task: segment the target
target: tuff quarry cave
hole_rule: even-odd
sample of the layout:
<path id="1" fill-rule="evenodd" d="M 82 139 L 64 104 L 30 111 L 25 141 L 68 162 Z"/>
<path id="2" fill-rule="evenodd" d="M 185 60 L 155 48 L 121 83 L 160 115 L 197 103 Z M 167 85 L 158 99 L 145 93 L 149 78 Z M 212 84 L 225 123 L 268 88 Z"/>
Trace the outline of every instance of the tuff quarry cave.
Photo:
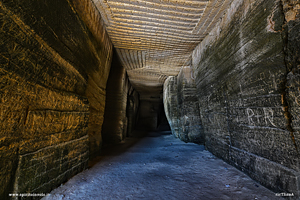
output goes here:
<path id="1" fill-rule="evenodd" d="M 0 199 L 188 199 L 300 199 L 300 0 L 29 0 L 0 0 L 0 11 L 1 48 L 0 57 L 0 183 Z"/>

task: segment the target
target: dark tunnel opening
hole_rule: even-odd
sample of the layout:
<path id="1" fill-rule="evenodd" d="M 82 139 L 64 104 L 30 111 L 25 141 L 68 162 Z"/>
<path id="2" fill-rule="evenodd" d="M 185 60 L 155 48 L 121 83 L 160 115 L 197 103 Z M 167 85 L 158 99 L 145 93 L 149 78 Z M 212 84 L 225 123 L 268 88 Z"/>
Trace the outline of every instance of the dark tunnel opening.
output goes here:
<path id="1" fill-rule="evenodd" d="M 166 117 L 161 93 L 158 97 L 149 96 L 150 98 L 140 100 L 140 94 L 134 88 L 131 83 L 124 67 L 121 63 L 116 51 L 114 49 L 112 62 L 106 88 L 106 94 L 104 116 L 102 128 L 102 145 L 115 144 L 123 141 L 127 137 L 140 137 L 152 131 L 169 131 L 171 130 Z"/>

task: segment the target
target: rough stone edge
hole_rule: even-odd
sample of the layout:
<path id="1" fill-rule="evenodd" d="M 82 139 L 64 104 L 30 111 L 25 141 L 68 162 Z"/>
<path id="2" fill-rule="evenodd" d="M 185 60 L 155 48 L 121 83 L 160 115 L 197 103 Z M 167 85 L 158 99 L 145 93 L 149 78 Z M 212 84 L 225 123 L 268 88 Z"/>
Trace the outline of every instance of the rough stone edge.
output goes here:
<path id="1" fill-rule="evenodd" d="M 249 5 L 253 3 L 258 3 L 263 2 L 263 0 L 259 0 L 255 2 L 254 0 L 234 0 L 230 5 L 229 9 L 225 13 L 223 17 L 217 22 L 215 26 L 212 30 L 195 48 L 192 53 L 192 67 L 198 66 L 204 52 L 209 48 L 212 43 L 218 39 L 221 33 L 222 29 L 226 29 L 226 26 L 231 22 L 231 18 L 235 15 L 239 7 L 246 1 L 249 9 Z M 298 199 L 300 196 L 300 173 L 272 161 L 239 149 L 235 149 L 234 147 L 230 147 L 233 151 L 237 150 L 246 154 L 250 157 L 250 156 L 255 157 L 258 162 L 263 163 L 269 167 L 267 168 L 274 169 L 276 168 L 281 169 L 278 173 L 280 174 L 281 170 L 294 177 L 295 184 L 296 184 L 295 189 L 290 188 L 288 191 L 294 193 L 295 197 L 289 197 L 289 199 Z M 274 190 L 273 186 L 264 183 L 265 179 L 260 179 L 260 177 L 253 173 L 248 171 L 247 174 L 253 179 L 261 182 L 262 184 L 270 189 Z M 229 156 L 229 160 L 225 158 L 224 159 L 232 165 L 241 170 L 245 172 L 242 166 L 240 166 L 233 162 L 232 157 L 232 152 Z M 278 3 L 282 3 L 283 0 L 274 0 Z M 286 13 L 285 16 L 286 18 Z"/>
<path id="2" fill-rule="evenodd" d="M 239 158 L 243 163 L 237 163 L 239 159 L 235 159 L 234 155 L 235 154 L 231 153 L 230 157 L 230 161 L 229 163 L 247 174 L 253 179 L 259 181 L 263 185 L 269 189 L 274 190 L 273 184 L 268 184 L 268 181 L 273 182 L 275 177 L 282 176 L 286 180 L 290 180 L 286 187 L 287 191 L 284 191 L 285 188 L 281 188 L 284 190 L 276 189 L 275 188 L 275 192 L 288 192 L 293 193 L 296 198 L 299 197 L 300 193 L 298 189 L 300 182 L 300 173 L 275 162 L 269 160 L 265 158 L 259 156 L 231 146 L 231 152 L 233 152 L 240 155 Z M 254 171 L 258 171 L 258 174 L 248 170 L 246 166 L 247 162 L 255 162 L 257 163 Z M 263 170 L 257 170 L 257 168 L 261 168 Z M 260 173 L 265 170 L 265 173 Z"/>

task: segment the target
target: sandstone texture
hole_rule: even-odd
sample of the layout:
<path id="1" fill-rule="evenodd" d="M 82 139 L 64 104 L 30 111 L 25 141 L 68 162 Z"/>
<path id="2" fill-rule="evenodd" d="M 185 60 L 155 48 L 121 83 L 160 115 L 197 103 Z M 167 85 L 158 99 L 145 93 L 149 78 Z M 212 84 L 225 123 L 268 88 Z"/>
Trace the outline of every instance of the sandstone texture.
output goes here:
<path id="1" fill-rule="evenodd" d="M 183 67 L 182 69 L 177 77 L 169 77 L 166 81 L 164 85 L 164 109 L 172 131 L 172 134 L 177 137 L 186 142 L 192 142 L 200 144 L 204 144 L 204 134 L 202 128 L 200 116 L 198 99 L 196 95 L 196 87 L 192 73 L 191 67 Z"/>
<path id="2" fill-rule="evenodd" d="M 283 192 L 290 192 L 299 197 L 299 151 L 298 112 L 299 106 L 297 102 L 298 91 L 299 43 L 299 15 L 295 14 L 293 20 L 286 19 L 289 11 L 298 12 L 299 2 L 293 1 L 288 2 L 274 1 L 250 1 L 234 1 L 226 14 L 215 28 L 193 52 L 193 65 L 195 73 L 195 79 L 199 101 L 201 120 L 205 136 L 205 145 L 208 150 L 245 172 L 251 177 L 274 191 Z"/>
<path id="3" fill-rule="evenodd" d="M 0 199 L 10 199 L 9 194 L 34 193 L 47 193 L 87 167 L 88 161 L 100 153 L 102 146 L 122 142 L 127 136 L 141 136 L 148 131 L 160 129 L 166 117 L 174 136 L 186 142 L 202 144 L 213 154 L 241 170 L 260 183 L 275 192 L 293 193 L 295 199 L 300 198 L 300 117 L 300 5 L 299 0 L 211 0 L 207 1 L 147 0 L 1 0 L 0 6 Z"/>
<path id="4" fill-rule="evenodd" d="M 173 135 L 177 138 L 178 138 L 179 134 L 179 127 L 180 121 L 179 123 L 178 104 L 178 99 L 177 94 L 178 96 L 177 83 L 177 77 L 173 76 L 171 76 L 167 78 L 164 84 L 163 95 L 164 110 Z"/>
<path id="5" fill-rule="evenodd" d="M 300 23 L 299 10 L 299 1 L 256 1 L 246 0 L 244 1 L 233 1 L 226 13 L 206 38 L 195 48 L 192 58 L 192 68 L 188 71 L 184 66 L 176 77 L 169 77 L 164 84 L 164 103 L 167 116 L 173 135 L 184 141 L 197 142 L 202 141 L 209 151 L 245 172 L 251 177 L 274 191 L 294 193 L 294 198 L 299 197 L 299 119 L 299 104 L 298 100 L 299 92 L 299 40 Z M 190 73 L 192 78 L 188 79 L 183 75 Z M 195 81 L 195 89 L 188 83 Z M 194 125 L 198 125 L 196 129 Z"/>
<path id="6" fill-rule="evenodd" d="M 104 115 L 104 122 L 102 128 L 103 144 L 117 143 L 123 141 L 125 137 L 130 135 L 134 128 L 136 124 L 136 117 L 138 112 L 139 102 L 139 96 L 135 89 L 131 85 L 129 81 L 128 76 L 125 69 L 121 64 L 117 55 L 118 54 L 114 54 L 111 68 L 107 84 L 106 103 Z"/>
<path id="7" fill-rule="evenodd" d="M 105 102 L 105 89 L 109 71 L 112 53 L 112 45 L 104 28 L 99 13 L 95 11 L 90 1 L 69 1 L 65 0 L 53 1 L 22 1 L 6 0 L 0 2 L 0 25 L 1 29 L 0 68 L 0 155 L 1 159 L 0 170 L 0 199 L 10 199 L 8 193 L 47 193 L 78 172 L 86 168 L 89 154 L 100 150 L 101 132 Z"/>

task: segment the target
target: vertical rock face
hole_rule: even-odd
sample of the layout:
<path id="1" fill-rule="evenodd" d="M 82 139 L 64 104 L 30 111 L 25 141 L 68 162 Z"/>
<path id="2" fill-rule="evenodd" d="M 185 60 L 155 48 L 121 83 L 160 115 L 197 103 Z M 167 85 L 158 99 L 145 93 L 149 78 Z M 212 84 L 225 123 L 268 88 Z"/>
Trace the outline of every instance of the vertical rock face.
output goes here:
<path id="1" fill-rule="evenodd" d="M 195 94 L 196 88 L 194 81 L 192 77 L 192 72 L 190 67 L 183 67 L 178 76 L 179 77 L 169 77 L 166 81 L 164 85 L 164 104 L 165 112 L 171 128 L 173 136 L 177 137 L 186 142 L 204 143 L 204 137 L 202 129 L 200 117 L 198 100 Z"/>
<path id="2" fill-rule="evenodd" d="M 105 101 L 105 87 L 110 65 L 112 45 L 102 26 L 100 16 L 87 1 L 48 0 L 44 1 L 20 1 L 11 0 L 0 2 L 0 31 L 1 35 L 0 62 L 0 156 L 0 199 L 7 199 L 9 193 L 46 193 L 86 167 L 89 154 L 89 146 L 91 153 L 98 151 L 101 141 L 101 130 Z M 87 23 L 91 18 L 94 25 Z"/>
<path id="3" fill-rule="evenodd" d="M 103 129 L 102 128 L 103 143 L 117 143 L 125 139 L 132 131 L 134 127 L 139 103 L 138 93 L 133 89 L 130 83 L 125 69 L 121 64 L 117 55 L 118 54 L 114 54 L 111 68 L 110 73 L 107 84 L 106 102 L 104 118 Z"/>
<path id="4" fill-rule="evenodd" d="M 87 74 L 87 87 L 84 95 L 89 99 L 89 113 L 90 111 L 88 127 L 89 143 L 90 156 L 93 156 L 100 152 L 102 141 L 102 134 L 101 136 L 105 105 L 106 91 L 106 86 L 111 64 L 112 56 L 113 52 L 112 51 L 113 47 L 106 31 L 102 20 L 100 14 L 94 4 L 89 0 L 73 0 L 71 4 L 77 12 L 84 24 L 81 26 L 86 26 L 87 31 L 84 31 L 88 38 L 84 45 L 88 46 L 87 50 L 80 49 L 73 50 L 85 59 L 80 61 L 83 63 L 81 68 L 82 72 Z M 75 28 L 73 24 L 70 21 L 68 25 L 70 29 Z M 81 43 L 78 44 L 81 49 Z M 81 57 L 76 58 L 81 60 Z"/>
<path id="5" fill-rule="evenodd" d="M 179 138 L 186 142 L 192 142 L 201 144 L 204 143 L 204 137 L 200 117 L 199 106 L 197 96 L 195 95 L 196 89 L 195 83 L 192 76 L 192 72 L 190 67 L 183 67 L 180 72 L 178 76 L 177 84 L 178 96 L 178 104 L 179 126 Z"/>
<path id="6" fill-rule="evenodd" d="M 193 63 L 202 123 L 205 135 L 205 143 L 208 150 L 244 171 L 259 182 L 275 191 L 291 192 L 298 197 L 299 187 L 299 120 L 299 106 L 297 102 L 299 83 L 298 79 L 299 57 L 299 4 L 294 1 L 287 2 L 262 0 L 256 1 L 244 0 L 246 1 L 234 1 L 227 13 L 215 28 L 193 52 Z M 289 22 L 287 16 L 294 15 Z"/>
<path id="7" fill-rule="evenodd" d="M 177 77 L 173 76 L 171 76 L 167 78 L 164 84 L 163 90 L 163 100 L 165 113 L 169 124 L 173 135 L 177 138 L 179 137 L 179 125 L 178 105 L 178 100 L 177 95 L 178 97 L 177 82 Z"/>

